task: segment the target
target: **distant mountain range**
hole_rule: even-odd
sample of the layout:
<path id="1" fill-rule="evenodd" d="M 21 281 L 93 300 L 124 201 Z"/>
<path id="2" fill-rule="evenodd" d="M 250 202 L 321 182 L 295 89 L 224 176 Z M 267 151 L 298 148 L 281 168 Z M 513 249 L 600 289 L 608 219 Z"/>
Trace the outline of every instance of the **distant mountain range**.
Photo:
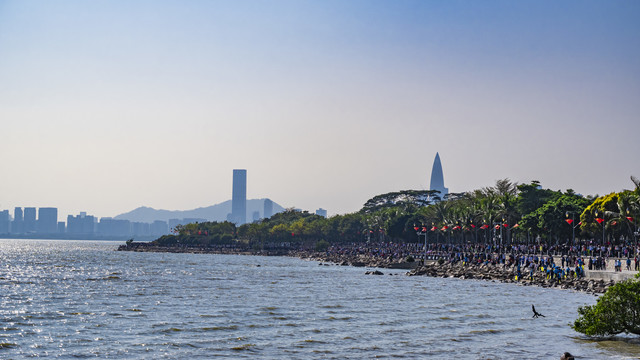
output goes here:
<path id="1" fill-rule="evenodd" d="M 219 222 L 227 220 L 227 214 L 231 213 L 231 200 L 207 207 L 203 207 L 191 210 L 169 210 L 155 209 L 148 207 L 140 207 L 132 211 L 115 216 L 114 219 L 128 220 L 134 222 L 140 222 L 151 223 L 157 220 L 167 221 L 170 219 L 183 219 L 187 218 L 194 219 L 205 219 L 209 221 L 217 221 Z M 247 201 L 247 221 L 251 222 L 255 211 L 259 212 L 260 217 L 264 217 L 264 203 L 266 199 L 251 199 Z M 273 202 L 273 214 L 286 210 L 277 203 Z"/>

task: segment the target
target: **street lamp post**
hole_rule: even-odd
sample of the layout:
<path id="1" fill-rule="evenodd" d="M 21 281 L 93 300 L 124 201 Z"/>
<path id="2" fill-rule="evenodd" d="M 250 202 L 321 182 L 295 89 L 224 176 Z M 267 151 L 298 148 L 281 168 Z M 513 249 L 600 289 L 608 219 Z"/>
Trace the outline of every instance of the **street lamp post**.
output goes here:
<path id="1" fill-rule="evenodd" d="M 470 221 L 470 226 L 471 226 L 473 230 L 474 228 L 475 236 L 475 246 L 477 247 L 478 244 L 477 231 L 478 230 L 475 224 L 473 224 L 473 220 Z"/>
<path id="2" fill-rule="evenodd" d="M 575 228 L 579 225 L 577 224 L 574 225 L 575 220 L 574 219 L 574 217 L 576 212 L 574 211 L 567 211 L 566 214 L 566 221 L 572 228 L 572 238 L 571 247 L 575 246 Z M 571 215 L 571 219 L 568 219 L 569 215 L 570 213 Z"/>
<path id="3" fill-rule="evenodd" d="M 634 226 L 634 230 L 633 234 L 635 239 L 635 243 L 634 254 L 633 253 L 634 259 L 637 255 L 638 251 L 638 239 L 640 236 L 640 232 L 638 232 L 638 226 L 633 217 L 632 218 L 628 209 L 626 209 L 626 217 Z"/>
<path id="4" fill-rule="evenodd" d="M 599 213 L 597 210 L 595 213 L 596 217 L 596 221 L 600 224 L 602 224 L 602 245 L 600 253 L 602 258 L 603 249 L 605 246 L 605 222 L 604 218 L 601 218 L 599 217 Z M 604 213 L 603 216 L 604 217 Z"/>
<path id="5" fill-rule="evenodd" d="M 426 228 L 423 224 L 420 228 L 414 224 L 414 229 L 416 232 L 419 238 L 420 238 L 420 236 L 424 235 L 425 239 L 424 246 L 424 257 L 423 264 L 426 265 L 427 255 L 427 239 L 428 233 Z"/>

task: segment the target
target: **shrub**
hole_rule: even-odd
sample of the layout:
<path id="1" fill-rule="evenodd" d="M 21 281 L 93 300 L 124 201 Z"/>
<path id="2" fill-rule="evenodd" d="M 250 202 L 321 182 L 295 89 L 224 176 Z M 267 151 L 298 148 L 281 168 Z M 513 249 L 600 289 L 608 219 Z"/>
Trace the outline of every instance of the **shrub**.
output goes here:
<path id="1" fill-rule="evenodd" d="M 608 288 L 604 295 L 600 297 L 595 305 L 579 307 L 578 311 L 579 317 L 573 324 L 572 328 L 576 331 L 589 336 L 610 336 L 622 333 L 640 335 L 640 281 L 634 279 L 630 279 L 618 283 Z"/>

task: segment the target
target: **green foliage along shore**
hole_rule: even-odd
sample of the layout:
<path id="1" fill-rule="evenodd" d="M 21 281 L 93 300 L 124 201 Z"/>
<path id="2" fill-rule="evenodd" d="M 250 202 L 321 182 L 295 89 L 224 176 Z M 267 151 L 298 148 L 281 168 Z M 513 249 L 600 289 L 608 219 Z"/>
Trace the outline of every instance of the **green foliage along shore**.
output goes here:
<path id="1" fill-rule="evenodd" d="M 435 191 L 406 190 L 378 195 L 367 201 L 359 212 L 326 218 L 305 212 L 288 210 L 261 221 L 236 227 L 232 222 L 209 222 L 184 225 L 173 229 L 175 235 L 163 236 L 155 241 L 156 245 L 165 246 L 183 245 L 206 246 L 233 244 L 241 244 L 255 248 L 270 243 L 293 243 L 314 245 L 323 240 L 321 248 L 327 244 L 373 241 L 396 242 L 417 242 L 421 239 L 416 235 L 415 226 L 429 230 L 429 241 L 446 241 L 450 243 L 467 243 L 489 238 L 494 227 L 500 225 L 505 244 L 523 242 L 527 239 L 539 238 L 547 244 L 566 244 L 572 239 L 574 227 L 576 239 L 601 239 L 604 231 L 607 241 L 633 240 L 640 217 L 640 182 L 632 177 L 635 188 L 602 196 L 583 196 L 570 189 L 564 192 L 544 189 L 537 180 L 527 184 L 516 184 L 507 179 L 497 181 L 494 186 L 463 193 L 446 195 L 442 200 Z M 570 225 L 568 219 L 574 219 Z"/>
<path id="2" fill-rule="evenodd" d="M 589 336 L 600 337 L 616 335 L 622 333 L 629 334 L 640 335 L 640 281 L 637 279 L 629 279 L 618 283 L 608 288 L 604 295 L 598 299 L 596 304 L 592 306 L 585 306 L 578 309 L 579 317 L 572 326 L 574 330 Z"/>

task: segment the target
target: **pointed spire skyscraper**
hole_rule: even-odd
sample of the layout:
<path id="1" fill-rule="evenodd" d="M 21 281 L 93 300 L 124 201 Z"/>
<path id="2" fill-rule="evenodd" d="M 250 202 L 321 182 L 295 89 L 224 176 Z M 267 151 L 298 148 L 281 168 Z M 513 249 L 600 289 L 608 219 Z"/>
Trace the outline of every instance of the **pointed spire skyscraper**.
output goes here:
<path id="1" fill-rule="evenodd" d="M 444 181 L 442 167 L 439 155 L 437 152 L 436 154 L 432 169 L 430 183 L 430 190 L 436 190 L 440 192 L 440 198 L 443 199 L 448 193 L 448 189 L 444 185 Z"/>

